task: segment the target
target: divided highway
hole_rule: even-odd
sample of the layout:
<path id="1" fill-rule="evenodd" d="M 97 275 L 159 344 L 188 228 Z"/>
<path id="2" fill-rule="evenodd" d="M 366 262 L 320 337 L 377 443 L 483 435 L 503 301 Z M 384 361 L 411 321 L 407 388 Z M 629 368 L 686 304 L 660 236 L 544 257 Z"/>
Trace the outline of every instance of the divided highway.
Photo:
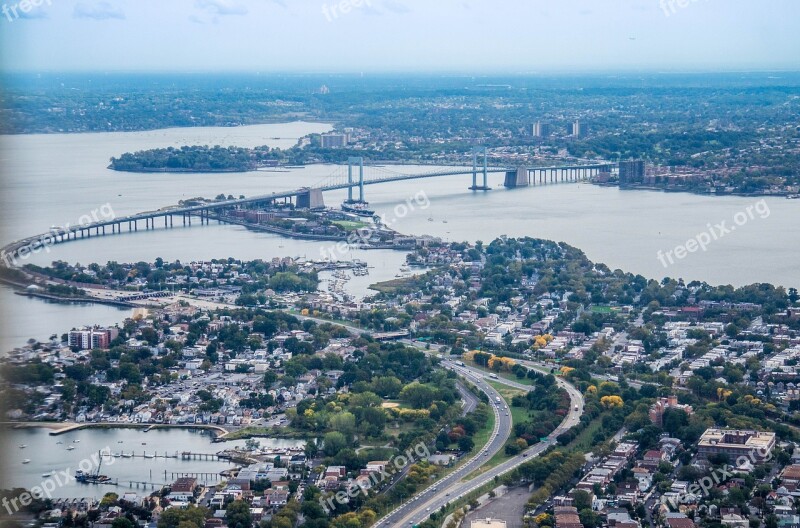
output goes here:
<path id="1" fill-rule="evenodd" d="M 557 383 L 568 392 L 571 402 L 569 413 L 558 427 L 544 441 L 532 446 L 518 455 L 468 481 L 461 480 L 486 462 L 503 447 L 511 432 L 512 424 L 511 417 L 501 408 L 506 407 L 505 402 L 499 405 L 493 404 L 500 395 L 487 381 L 490 377 L 482 371 L 445 360 L 441 364 L 446 368 L 453 370 L 473 382 L 488 396 L 495 414 L 495 428 L 489 442 L 481 451 L 462 467 L 421 492 L 386 516 L 378 521 L 375 526 L 388 527 L 413 526 L 425 521 L 429 516 L 447 503 L 457 499 L 521 465 L 530 458 L 537 456 L 556 442 L 556 437 L 578 423 L 584 407 L 583 397 L 577 389 L 562 379 L 557 378 Z M 530 386 L 502 378 L 491 378 L 496 382 L 526 391 L 530 390 Z M 540 370 L 544 367 L 531 364 Z"/>

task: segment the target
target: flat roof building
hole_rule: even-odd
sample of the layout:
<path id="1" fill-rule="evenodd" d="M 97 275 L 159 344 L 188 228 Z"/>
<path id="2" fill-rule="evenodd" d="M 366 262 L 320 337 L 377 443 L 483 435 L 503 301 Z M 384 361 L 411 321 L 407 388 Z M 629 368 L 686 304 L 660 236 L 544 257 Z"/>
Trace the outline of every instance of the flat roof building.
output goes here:
<path id="1" fill-rule="evenodd" d="M 472 520 L 470 528 L 506 528 L 507 526 L 506 521 L 487 518 L 487 519 Z"/>
<path id="2" fill-rule="evenodd" d="M 775 433 L 749 430 L 715 429 L 711 428 L 705 431 L 698 442 L 698 456 L 705 458 L 717 454 L 728 454 L 733 464 L 739 457 L 745 456 L 753 463 L 764 462 L 772 457 L 772 452 L 775 446 L 776 438 Z"/>

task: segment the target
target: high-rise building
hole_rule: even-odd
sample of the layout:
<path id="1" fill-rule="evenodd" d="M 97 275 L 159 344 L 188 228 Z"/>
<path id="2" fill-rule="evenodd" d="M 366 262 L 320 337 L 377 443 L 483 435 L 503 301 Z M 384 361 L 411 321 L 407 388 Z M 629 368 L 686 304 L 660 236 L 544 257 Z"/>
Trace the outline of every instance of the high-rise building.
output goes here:
<path id="1" fill-rule="evenodd" d="M 68 337 L 68 345 L 72 348 L 83 350 L 96 349 L 106 349 L 110 347 L 110 343 L 118 336 L 119 332 L 118 328 L 105 328 L 95 327 L 93 328 L 85 328 L 70 331 Z"/>
<path id="2" fill-rule="evenodd" d="M 571 136 L 576 137 L 582 137 L 586 135 L 588 131 L 587 124 L 582 123 L 579 119 L 568 125 L 568 132 Z"/>
<path id="3" fill-rule="evenodd" d="M 545 123 L 538 121 L 531 126 L 530 131 L 531 136 L 541 138 L 549 136 L 551 133 L 551 126 L 549 123 Z"/>
<path id="4" fill-rule="evenodd" d="M 642 160 L 634 160 L 630 161 L 619 161 L 619 179 L 620 185 L 624 185 L 636 183 L 641 183 L 644 181 L 645 173 L 645 162 Z"/>
<path id="5" fill-rule="evenodd" d="M 341 148 L 345 147 L 349 143 L 349 139 L 347 134 L 322 134 L 320 137 L 320 146 L 323 148 Z"/>

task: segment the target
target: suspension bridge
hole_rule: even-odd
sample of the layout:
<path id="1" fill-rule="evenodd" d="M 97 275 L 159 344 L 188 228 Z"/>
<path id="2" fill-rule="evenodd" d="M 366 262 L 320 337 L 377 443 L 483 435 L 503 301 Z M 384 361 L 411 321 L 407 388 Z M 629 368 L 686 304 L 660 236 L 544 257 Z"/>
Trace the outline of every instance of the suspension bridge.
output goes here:
<path id="1" fill-rule="evenodd" d="M 521 167 L 513 168 L 488 166 L 485 149 L 478 148 L 473 151 L 473 166 L 455 167 L 423 172 L 404 172 L 380 166 L 366 166 L 362 158 L 349 158 L 347 164 L 339 166 L 327 177 L 313 186 L 238 199 L 222 200 L 194 205 L 167 207 L 163 209 L 72 226 L 54 227 L 48 232 L 16 241 L 4 247 L 0 253 L 0 266 L 13 267 L 18 258 L 24 258 L 31 253 L 35 253 L 50 245 L 74 240 L 127 232 L 138 232 L 143 222 L 142 230 L 155 230 L 157 222 L 165 228 L 172 228 L 177 220 L 182 226 L 191 226 L 193 217 L 202 225 L 210 223 L 212 214 L 224 211 L 278 203 L 291 203 L 298 209 L 321 209 L 325 207 L 323 192 L 347 189 L 347 203 L 365 203 L 365 186 L 421 179 L 447 177 L 463 175 L 472 177 L 472 184 L 469 189 L 475 191 L 489 191 L 488 174 L 504 174 L 503 186 L 508 189 L 549 184 L 585 181 L 600 173 L 611 172 L 616 165 L 607 162 L 543 167 Z"/>

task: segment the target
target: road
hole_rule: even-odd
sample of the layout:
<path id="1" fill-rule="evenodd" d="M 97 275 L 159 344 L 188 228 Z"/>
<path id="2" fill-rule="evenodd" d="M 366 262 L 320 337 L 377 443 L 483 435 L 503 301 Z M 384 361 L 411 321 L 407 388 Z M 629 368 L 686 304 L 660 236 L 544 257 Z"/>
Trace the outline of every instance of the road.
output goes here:
<path id="1" fill-rule="evenodd" d="M 475 410 L 480 400 L 470 391 L 466 388 L 462 382 L 458 381 L 456 385 L 458 390 L 462 397 L 464 404 L 462 410 L 462 415 L 466 415 Z"/>
<path id="2" fill-rule="evenodd" d="M 456 497 L 461 486 L 460 480 L 477 469 L 503 448 L 510 434 L 512 426 L 511 417 L 500 411 L 497 405 L 491 406 L 495 416 L 495 425 L 488 442 L 475 456 L 456 470 L 417 494 L 376 523 L 376 526 L 400 526 L 406 523 L 408 518 L 419 519 L 423 520 L 433 511 L 449 500 Z M 479 388 L 489 397 L 490 401 L 495 402 L 497 398 L 503 399 L 498 392 L 486 383 L 479 383 Z M 454 363 L 444 361 L 443 367 L 465 374 L 469 369 L 456 366 Z M 416 524 L 421 521 L 410 520 L 411 524 Z M 476 375 L 481 374 L 476 371 Z"/>
<path id="3" fill-rule="evenodd" d="M 444 478 L 411 499 L 380 520 L 375 526 L 412 526 L 423 522 L 433 513 L 449 502 L 461 497 L 519 466 L 531 458 L 539 455 L 556 442 L 556 437 L 577 424 L 583 411 L 584 401 L 579 391 L 562 379 L 557 378 L 557 384 L 567 390 L 571 400 L 571 405 L 569 413 L 559 426 L 548 436 L 546 441 L 537 444 L 497 466 L 463 483 L 461 479 L 482 465 L 503 447 L 513 425 L 509 416 L 499 411 L 497 405 L 492 405 L 496 418 L 495 430 L 489 443 L 473 459 L 453 473 Z M 494 402 L 499 395 L 488 382 L 489 375 L 481 371 L 445 360 L 441 364 L 446 368 L 453 370 L 473 381 Z M 531 386 L 500 378 L 492 380 L 508 386 L 528 391 Z"/>

